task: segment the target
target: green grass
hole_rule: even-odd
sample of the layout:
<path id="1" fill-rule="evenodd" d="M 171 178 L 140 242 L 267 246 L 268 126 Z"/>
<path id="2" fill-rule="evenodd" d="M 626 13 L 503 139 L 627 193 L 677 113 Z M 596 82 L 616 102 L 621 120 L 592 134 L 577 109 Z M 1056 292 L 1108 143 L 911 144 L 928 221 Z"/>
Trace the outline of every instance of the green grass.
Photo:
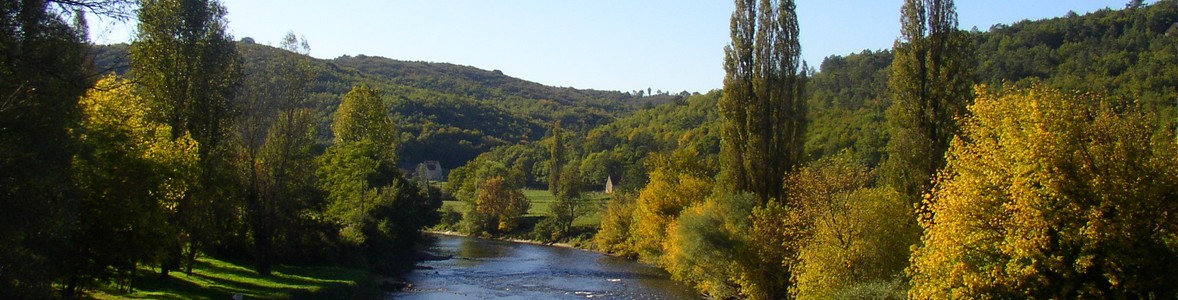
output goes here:
<path id="1" fill-rule="evenodd" d="M 156 271 L 143 267 L 134 279 L 132 293 L 111 290 L 101 290 L 90 295 L 97 299 L 229 299 L 235 294 L 241 294 L 247 299 L 370 299 L 383 298 L 383 294 L 375 284 L 372 274 L 365 270 L 336 267 L 305 267 L 277 266 L 271 276 L 262 276 L 245 266 L 212 258 L 199 258 L 193 269 L 192 275 L 187 275 L 182 272 L 173 272 L 169 279 L 161 279 Z"/>
<path id="2" fill-rule="evenodd" d="M 519 238 L 527 238 L 535 224 L 550 215 L 550 208 L 555 201 L 555 197 L 548 190 L 526 189 L 521 192 L 528 198 L 531 204 L 527 214 L 523 218 L 521 226 L 515 231 L 504 235 Z M 580 228 L 580 232 L 595 232 L 600 226 L 604 204 L 609 199 L 609 195 L 597 192 L 584 193 L 586 203 L 583 209 L 583 214 L 574 221 L 573 226 Z M 444 200 L 443 207 L 451 207 L 458 211 L 464 211 L 469 204 L 456 200 Z"/>

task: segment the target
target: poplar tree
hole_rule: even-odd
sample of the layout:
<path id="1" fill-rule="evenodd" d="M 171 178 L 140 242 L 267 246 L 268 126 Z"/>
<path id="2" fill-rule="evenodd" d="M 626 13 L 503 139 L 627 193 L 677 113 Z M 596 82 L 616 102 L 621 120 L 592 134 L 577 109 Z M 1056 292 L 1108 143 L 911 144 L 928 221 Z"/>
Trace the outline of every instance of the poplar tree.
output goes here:
<path id="1" fill-rule="evenodd" d="M 902 7 L 901 38 L 896 41 L 889 85 L 893 103 L 887 114 L 891 137 L 887 146 L 888 157 L 883 166 L 884 180 L 911 203 L 916 203 L 922 195 L 928 192 L 932 178 L 945 164 L 944 154 L 957 129 L 954 119 L 959 117 L 973 97 L 968 67 L 972 60 L 972 51 L 965 33 L 957 29 L 957 14 L 952 0 L 907 0 Z"/>
<path id="2" fill-rule="evenodd" d="M 560 182 L 561 170 L 564 158 L 564 151 L 563 130 L 560 121 L 556 119 L 551 130 L 552 138 L 552 145 L 550 151 L 550 158 L 549 162 L 550 166 L 549 179 L 549 191 L 555 196 L 559 197 L 560 189 Z"/>
<path id="3" fill-rule="evenodd" d="M 794 1 L 750 0 L 736 0 L 736 8 L 731 19 L 731 44 L 725 47 L 725 72 L 723 98 L 718 102 L 723 119 L 722 144 L 722 185 L 736 192 L 752 192 L 762 204 L 773 200 L 784 201 L 783 177 L 801 159 L 805 126 L 806 104 L 802 97 L 805 81 L 804 66 L 800 59 L 800 47 L 798 39 L 798 26 Z"/>
<path id="4" fill-rule="evenodd" d="M 226 10 L 216 0 L 145 0 L 140 2 L 138 34 L 130 49 L 132 60 L 132 73 L 136 81 L 142 84 L 141 93 L 161 121 L 171 127 L 171 139 L 180 139 L 189 136 L 199 144 L 197 152 L 200 171 L 198 183 L 189 188 L 184 198 L 177 206 L 169 221 L 179 227 L 180 231 L 161 269 L 162 276 L 177 267 L 183 252 L 189 272 L 201 242 L 211 240 L 214 232 L 223 232 L 213 225 L 228 226 L 230 217 L 216 212 L 230 213 L 226 186 L 229 152 L 225 142 L 232 124 L 230 101 L 234 96 L 240 71 L 240 61 L 232 36 L 227 33 Z"/>

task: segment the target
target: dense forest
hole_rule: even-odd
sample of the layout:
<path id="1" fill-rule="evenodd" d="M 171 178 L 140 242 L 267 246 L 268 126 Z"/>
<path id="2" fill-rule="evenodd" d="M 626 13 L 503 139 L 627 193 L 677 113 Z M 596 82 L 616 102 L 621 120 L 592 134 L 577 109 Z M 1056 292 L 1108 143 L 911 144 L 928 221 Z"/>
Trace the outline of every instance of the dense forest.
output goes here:
<path id="1" fill-rule="evenodd" d="M 83 297 L 94 289 L 133 291 L 135 276 L 191 272 L 199 255 L 249 261 L 254 273 L 269 274 L 279 265 L 341 265 L 390 273 L 411 266 L 422 228 L 456 230 L 472 235 L 525 237 L 546 242 L 579 240 L 582 246 L 655 264 L 710 297 L 772 299 L 901 298 L 1172 298 L 1178 295 L 1178 225 L 1170 217 L 1178 206 L 1178 1 L 1130 2 L 1126 7 L 969 30 L 958 29 L 956 7 L 951 0 L 906 0 L 900 8 L 900 35 L 892 49 L 829 56 L 815 68 L 801 61 L 795 1 L 734 1 L 732 41 L 724 50 L 724 89 L 698 93 L 600 91 L 546 86 L 490 71 L 444 63 L 412 62 L 362 55 L 319 60 L 309 56 L 313 43 L 290 33 L 276 46 L 227 35 L 226 11 L 217 1 L 197 0 L 4 1 L 0 66 L 0 296 L 19 299 Z M 92 45 L 86 39 L 85 14 L 137 19 L 138 35 L 130 44 Z M 538 222 L 524 222 L 532 204 L 524 190 L 547 189 L 554 199 Z M 453 169 L 444 183 L 428 180 L 417 164 L 431 159 Z M 590 213 L 600 216 L 600 224 L 574 225 Z M 443 207 L 443 198 L 463 204 Z"/>

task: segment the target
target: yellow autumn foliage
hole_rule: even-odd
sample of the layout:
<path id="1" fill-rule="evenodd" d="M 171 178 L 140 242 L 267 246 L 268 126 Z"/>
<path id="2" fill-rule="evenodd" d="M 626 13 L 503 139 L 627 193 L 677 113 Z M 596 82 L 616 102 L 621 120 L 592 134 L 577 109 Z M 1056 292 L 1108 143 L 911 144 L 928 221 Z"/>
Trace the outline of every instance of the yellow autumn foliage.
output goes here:
<path id="1" fill-rule="evenodd" d="M 152 110 L 141 97 L 135 94 L 135 84 L 121 80 L 113 75 L 102 77 L 79 101 L 83 119 L 80 140 L 102 150 L 97 151 L 118 151 L 132 155 L 154 167 L 150 179 L 156 180 L 155 187 L 149 189 L 152 197 L 156 198 L 165 208 L 172 210 L 188 190 L 191 185 L 195 184 L 198 171 L 198 145 L 187 133 L 179 139 L 171 139 L 171 126 L 151 120 Z M 148 180 L 145 175 L 138 180 Z"/>
<path id="2" fill-rule="evenodd" d="M 530 207 L 530 203 L 520 190 L 509 186 L 503 177 L 496 176 L 486 180 L 478 189 L 478 195 L 475 202 L 476 211 L 481 215 L 486 216 L 495 223 L 495 228 L 500 232 L 509 232 L 515 229 L 519 224 L 519 219 L 525 214 Z"/>
<path id="3" fill-rule="evenodd" d="M 789 225 L 783 242 L 797 257 L 787 262 L 791 268 L 792 295 L 798 299 L 883 298 L 896 298 L 905 290 L 899 278 L 907 264 L 910 245 L 916 241 L 919 231 L 911 208 L 899 193 L 890 187 L 870 188 L 875 175 L 847 150 L 837 155 L 821 159 L 787 176 L 786 185 L 790 191 L 793 207 L 779 214 Z M 876 286 L 871 289 L 864 289 L 865 286 Z"/>
<path id="4" fill-rule="evenodd" d="M 1000 93 L 991 93 L 986 86 L 978 86 L 976 103 L 969 107 L 972 116 L 963 120 L 962 133 L 954 140 L 947 155 L 947 167 L 939 177 L 931 196 L 924 200 L 930 211 L 921 221 L 925 232 L 914 252 L 908 272 L 911 277 L 910 298 L 918 299 L 1175 298 L 1178 287 L 1178 258 L 1175 254 L 1175 215 L 1178 211 L 1178 161 L 1171 131 L 1157 128 L 1157 122 L 1131 105 L 1085 94 L 1073 94 L 1038 86 L 1022 89 L 1007 86 Z"/>
<path id="5" fill-rule="evenodd" d="M 698 159 L 696 155 L 687 151 L 680 151 L 670 155 L 656 155 L 652 161 L 652 170 L 649 175 L 650 181 L 640 193 L 635 205 L 633 225 L 631 227 L 631 244 L 638 255 L 644 260 L 663 265 L 663 245 L 669 225 L 676 219 L 683 210 L 695 203 L 702 202 L 712 191 L 714 182 L 712 169 Z"/>

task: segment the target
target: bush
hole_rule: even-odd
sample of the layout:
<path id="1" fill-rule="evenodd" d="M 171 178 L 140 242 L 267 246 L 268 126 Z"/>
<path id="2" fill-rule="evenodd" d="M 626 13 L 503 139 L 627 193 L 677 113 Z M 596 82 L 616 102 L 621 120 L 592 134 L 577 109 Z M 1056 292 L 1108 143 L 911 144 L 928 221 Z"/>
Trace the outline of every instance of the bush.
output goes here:
<path id="1" fill-rule="evenodd" d="M 612 195 L 603 213 L 600 230 L 594 237 L 594 243 L 598 250 L 613 254 L 632 258 L 638 256 L 630 243 L 630 232 L 634 218 L 635 200 L 636 196 L 631 193 L 621 193 L 619 192 Z"/>
<path id="2" fill-rule="evenodd" d="M 457 231 L 461 229 L 460 224 L 463 218 L 462 213 L 458 211 L 452 206 L 443 206 L 440 215 L 440 219 L 439 228 L 443 230 L 452 231 Z"/>
<path id="3" fill-rule="evenodd" d="M 747 267 L 739 264 L 748 260 L 744 255 L 750 241 L 748 237 L 749 226 L 748 217 L 753 209 L 755 199 L 749 194 L 710 197 L 705 201 L 690 207 L 674 222 L 667 228 L 667 240 L 664 245 L 665 258 L 661 262 L 676 280 L 687 282 L 712 297 L 720 299 L 737 297 L 743 292 L 741 283 L 733 280 L 744 276 L 739 272 Z"/>

